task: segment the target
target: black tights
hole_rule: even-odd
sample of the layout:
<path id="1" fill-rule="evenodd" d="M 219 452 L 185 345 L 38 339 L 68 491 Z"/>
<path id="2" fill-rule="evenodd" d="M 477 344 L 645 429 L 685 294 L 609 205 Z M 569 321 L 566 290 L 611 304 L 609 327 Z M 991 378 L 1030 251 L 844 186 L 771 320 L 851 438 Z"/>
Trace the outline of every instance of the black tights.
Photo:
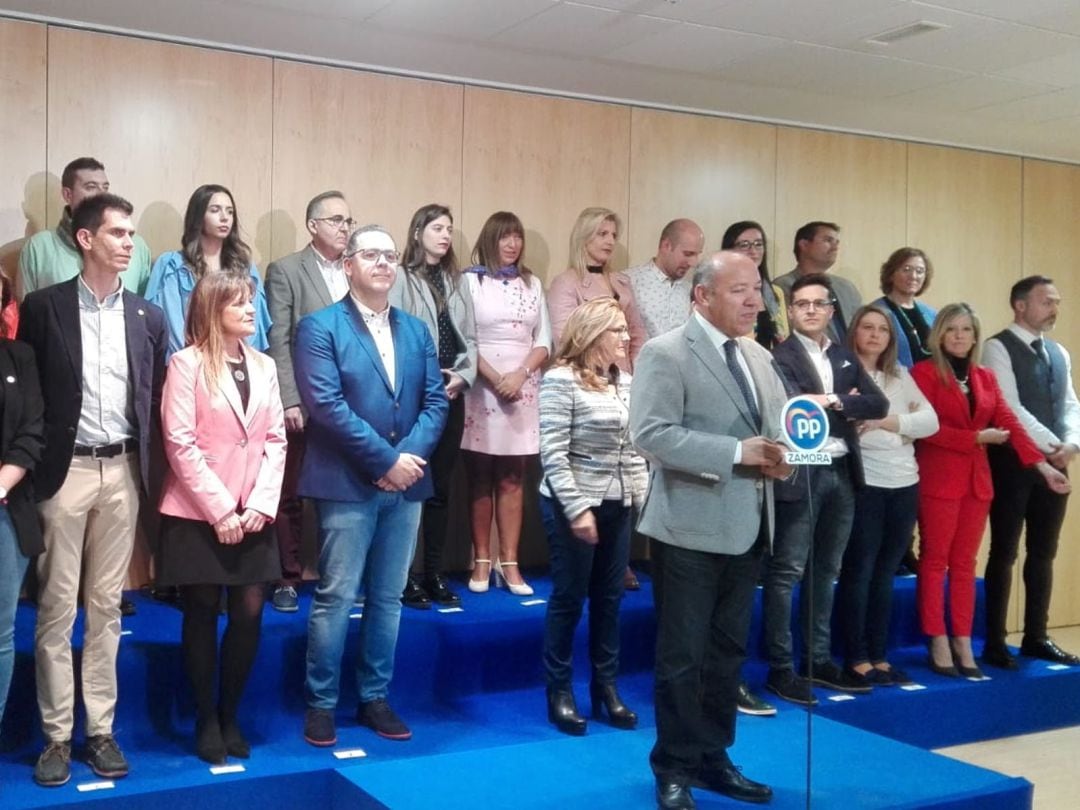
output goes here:
<path id="1" fill-rule="evenodd" d="M 194 694 L 198 717 L 203 720 L 218 716 L 223 726 L 234 724 L 239 703 L 258 648 L 265 591 L 265 585 L 261 584 L 226 586 L 228 609 L 228 623 L 221 642 L 219 699 L 215 704 L 215 676 L 218 672 L 217 628 L 221 585 L 188 585 L 180 587 L 183 607 L 182 646 L 185 666 Z"/>

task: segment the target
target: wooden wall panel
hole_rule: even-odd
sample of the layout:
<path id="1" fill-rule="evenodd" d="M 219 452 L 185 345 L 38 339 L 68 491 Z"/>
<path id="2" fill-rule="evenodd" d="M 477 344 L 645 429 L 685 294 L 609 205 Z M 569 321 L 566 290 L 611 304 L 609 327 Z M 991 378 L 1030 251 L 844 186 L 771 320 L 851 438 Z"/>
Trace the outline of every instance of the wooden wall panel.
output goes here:
<path id="1" fill-rule="evenodd" d="M 1077 384 L 1077 366 L 1080 356 L 1080 274 L 1075 269 L 1080 250 L 1080 167 L 1025 159 L 1023 163 L 1023 275 L 1040 274 L 1052 277 L 1064 301 L 1053 337 L 1071 351 L 1074 365 L 1073 382 Z M 1080 625 L 1080 495 L 1073 494 L 1062 534 L 1055 566 L 1054 590 L 1050 614 L 1050 626 Z M 1018 563 L 1016 592 L 1021 605 L 1023 589 Z M 1073 464 L 1072 479 L 1077 482 L 1080 468 Z"/>
<path id="2" fill-rule="evenodd" d="M 221 183 L 232 190 L 245 240 L 252 245 L 261 268 L 270 245 L 269 219 L 271 178 L 272 60 L 200 48 L 56 28 L 49 28 L 49 113 L 48 170 L 58 175 L 65 164 L 78 155 L 94 155 L 106 165 L 112 189 L 135 204 L 136 225 L 156 254 L 179 248 L 183 215 L 192 190 L 204 183 Z M 62 205 L 58 195 L 49 200 L 49 223 L 57 221 Z"/>
<path id="3" fill-rule="evenodd" d="M 770 237 L 769 251 L 774 251 L 776 179 L 776 127 L 703 116 L 634 108 L 632 112 L 629 221 L 632 238 L 628 241 L 630 264 L 641 264 L 655 255 L 660 232 L 667 221 L 684 216 L 695 220 L 705 232 L 707 252 L 718 249 L 725 228 L 733 222 L 750 218 L 761 223 Z M 787 269 L 786 258 L 781 264 Z"/>
<path id="4" fill-rule="evenodd" d="M 274 258 L 297 250 L 309 241 L 303 217 L 308 199 L 332 187 L 345 192 L 355 219 L 363 223 L 378 222 L 389 229 L 401 248 L 412 213 L 427 202 L 448 204 L 460 220 L 463 86 L 306 65 L 277 60 L 274 68 L 273 253 Z"/>
<path id="5" fill-rule="evenodd" d="M 777 141 L 775 252 L 771 267 L 776 275 L 790 270 L 794 265 L 792 242 L 795 231 L 809 220 L 835 221 L 841 228 L 841 249 L 835 271 L 854 282 L 868 301 L 880 296 L 878 281 L 880 266 L 893 250 L 905 244 L 907 179 L 906 172 L 906 146 L 903 142 L 843 134 L 779 127 Z"/>
<path id="6" fill-rule="evenodd" d="M 629 190 L 630 107 L 475 88 L 465 88 L 465 102 L 462 217 L 469 250 L 488 215 L 498 210 L 511 210 L 521 218 L 526 230 L 526 264 L 546 280 L 568 267 L 568 240 L 573 223 L 583 207 L 605 206 L 627 217 Z M 615 260 L 618 267 L 626 267 L 627 232 L 625 226 Z"/>
<path id="7" fill-rule="evenodd" d="M 8 279 L 15 279 L 18 255 L 25 238 L 46 226 L 46 199 L 49 177 L 46 171 L 46 29 L 44 25 L 0 19 L 0 154 L 0 189 L 4 190 L 0 205 L 0 265 Z M 52 178 L 54 186 L 58 187 L 58 180 Z"/>

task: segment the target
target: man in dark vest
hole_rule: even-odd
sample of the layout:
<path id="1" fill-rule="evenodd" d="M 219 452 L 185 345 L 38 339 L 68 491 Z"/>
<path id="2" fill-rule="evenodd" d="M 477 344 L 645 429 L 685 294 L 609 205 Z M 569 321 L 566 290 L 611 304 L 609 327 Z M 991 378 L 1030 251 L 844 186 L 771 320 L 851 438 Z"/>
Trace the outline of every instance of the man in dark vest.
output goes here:
<path id="1" fill-rule="evenodd" d="M 1021 532 L 1026 528 L 1024 632 L 1020 654 L 1061 664 L 1080 665 L 1080 658 L 1059 648 L 1046 633 L 1052 586 L 1053 567 L 1068 497 L 1048 490 L 1035 470 L 1022 468 L 1014 451 L 1007 444 L 988 448 L 995 494 L 990 513 L 991 547 L 985 574 L 987 631 L 982 659 L 988 665 L 1014 670 L 1018 665 L 1005 644 L 1007 614 L 1013 565 L 1016 560 Z M 1072 383 L 1069 353 L 1044 335 L 1054 327 L 1061 298 L 1051 279 L 1034 274 L 1015 283 L 1009 295 L 1015 321 L 984 344 L 984 364 L 994 371 L 1005 398 L 1027 431 L 1052 465 L 1064 471 L 1080 449 L 1080 406 Z"/>

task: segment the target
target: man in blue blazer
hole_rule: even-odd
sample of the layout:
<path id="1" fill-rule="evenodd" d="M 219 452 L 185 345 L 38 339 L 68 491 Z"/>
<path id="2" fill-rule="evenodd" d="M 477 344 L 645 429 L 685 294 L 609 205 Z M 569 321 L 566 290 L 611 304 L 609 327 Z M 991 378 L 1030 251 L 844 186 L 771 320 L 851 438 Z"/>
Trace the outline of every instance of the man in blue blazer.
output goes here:
<path id="1" fill-rule="evenodd" d="M 825 274 L 808 274 L 795 281 L 788 297 L 788 314 L 793 333 L 772 352 L 793 394 L 806 394 L 828 410 L 830 439 L 822 449 L 832 457 L 831 465 L 810 468 L 791 481 L 776 485 L 776 531 L 773 552 L 766 569 L 763 600 L 765 636 L 769 665 L 767 687 L 785 700 L 808 705 L 816 702 L 809 682 L 844 691 L 869 692 L 867 680 L 840 668 L 830 658 L 830 624 L 834 585 L 850 533 L 855 509 L 855 488 L 864 485 L 864 476 L 855 421 L 885 417 L 890 403 L 866 372 L 854 352 L 826 336 L 835 311 L 835 298 L 830 280 Z M 804 678 L 794 673 L 791 610 L 794 585 L 802 579 L 812 547 L 814 559 L 810 580 L 804 581 L 800 592 L 800 622 L 806 628 Z"/>
<path id="2" fill-rule="evenodd" d="M 319 581 L 310 610 L 306 681 L 305 739 L 314 746 L 335 745 L 334 711 L 339 697 L 340 669 L 351 609 L 361 579 L 367 592 L 356 669 L 360 705 L 356 719 L 387 739 L 408 740 L 412 732 L 387 703 L 401 612 L 400 598 L 413 554 L 422 504 L 434 491 L 424 467 L 444 428 L 448 406 L 434 344 L 425 323 L 387 303 L 400 258 L 389 232 L 373 224 L 353 231 L 343 256 L 349 282 L 348 297 L 299 321 L 293 363 L 300 398 L 308 413 L 307 444 L 299 485 L 299 495 L 313 500 L 319 521 Z"/>

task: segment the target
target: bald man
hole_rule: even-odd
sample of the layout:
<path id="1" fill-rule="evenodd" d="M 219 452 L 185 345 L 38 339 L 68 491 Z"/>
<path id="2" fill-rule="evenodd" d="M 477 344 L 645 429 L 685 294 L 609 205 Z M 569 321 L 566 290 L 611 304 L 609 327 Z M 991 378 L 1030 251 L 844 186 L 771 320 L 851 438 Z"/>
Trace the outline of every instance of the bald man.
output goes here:
<path id="1" fill-rule="evenodd" d="M 689 272 L 699 263 L 704 246 L 705 237 L 701 228 L 692 220 L 680 218 L 669 222 L 661 232 L 656 255 L 650 262 L 626 270 L 649 339 L 684 325 L 691 311 L 692 280 Z"/>

